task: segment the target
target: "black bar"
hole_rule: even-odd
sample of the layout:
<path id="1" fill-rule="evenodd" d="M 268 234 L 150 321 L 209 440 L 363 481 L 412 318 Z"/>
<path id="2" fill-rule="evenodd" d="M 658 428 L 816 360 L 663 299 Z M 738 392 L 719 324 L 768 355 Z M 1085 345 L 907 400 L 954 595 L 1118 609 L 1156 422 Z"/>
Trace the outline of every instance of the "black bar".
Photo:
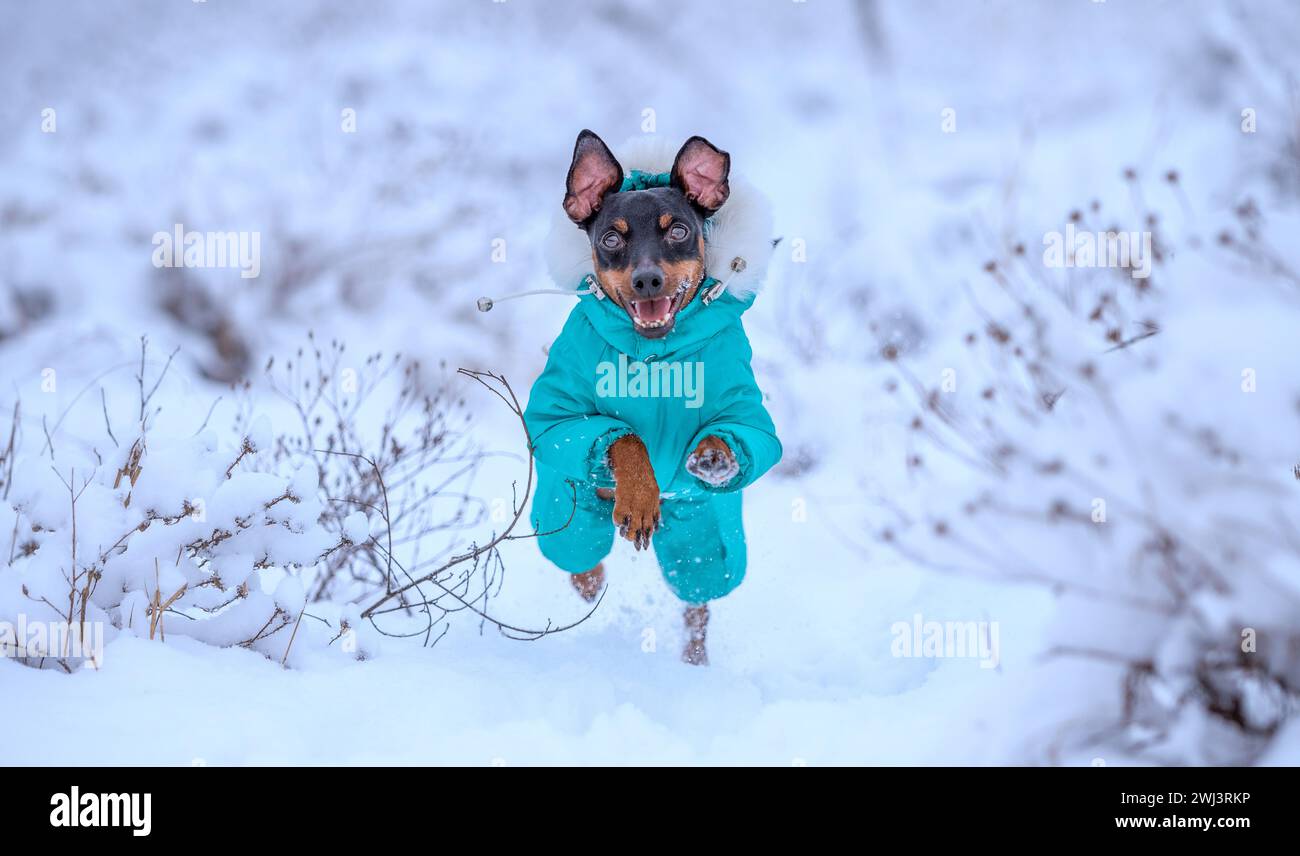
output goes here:
<path id="1" fill-rule="evenodd" d="M 297 845 L 388 829 L 419 830 L 435 818 L 454 816 L 458 828 L 479 820 L 525 832 L 534 817 L 560 829 L 571 819 L 574 834 L 588 834 L 591 819 L 629 818 L 641 826 L 674 825 L 680 813 L 697 814 L 725 836 L 729 824 L 741 824 L 752 835 L 756 818 L 773 828 L 844 827 L 860 836 L 899 833 L 997 835 L 997 841 L 1040 840 L 1044 829 L 1069 835 L 1106 833 L 1120 840 L 1161 841 L 1164 834 L 1208 836 L 1220 842 L 1258 830 L 1276 835 L 1294 830 L 1294 768 L 784 768 L 774 770 L 684 769 L 585 770 L 458 768 L 10 768 L 3 773 L 7 786 L 0 807 L 0 827 L 9 843 L 34 835 L 45 841 L 214 843 L 256 840 L 282 824 Z M 75 787 L 82 805 L 106 806 L 99 794 L 128 794 L 149 795 L 149 835 L 135 835 L 129 823 L 115 827 L 53 826 L 51 820 Z"/>

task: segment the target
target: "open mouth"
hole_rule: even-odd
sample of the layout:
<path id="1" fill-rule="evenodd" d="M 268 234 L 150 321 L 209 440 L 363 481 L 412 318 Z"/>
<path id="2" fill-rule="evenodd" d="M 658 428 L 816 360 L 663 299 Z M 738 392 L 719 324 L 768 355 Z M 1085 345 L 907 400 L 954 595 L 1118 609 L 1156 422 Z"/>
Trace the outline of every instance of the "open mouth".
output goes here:
<path id="1" fill-rule="evenodd" d="M 673 293 L 656 297 L 630 301 L 629 312 L 636 328 L 647 335 L 666 333 L 670 327 L 686 293 L 689 283 L 684 279 Z"/>

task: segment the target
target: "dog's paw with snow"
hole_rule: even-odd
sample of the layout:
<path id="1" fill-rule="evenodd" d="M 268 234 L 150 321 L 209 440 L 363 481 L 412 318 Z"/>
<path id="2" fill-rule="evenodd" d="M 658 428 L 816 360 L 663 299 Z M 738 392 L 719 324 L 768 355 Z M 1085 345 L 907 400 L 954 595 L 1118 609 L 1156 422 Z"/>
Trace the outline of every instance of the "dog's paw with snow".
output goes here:
<path id="1" fill-rule="evenodd" d="M 739 473 L 739 464 L 731 450 L 723 440 L 715 436 L 710 436 L 703 439 L 697 447 L 688 457 L 686 463 L 687 472 L 704 482 L 715 487 L 725 486 Z"/>

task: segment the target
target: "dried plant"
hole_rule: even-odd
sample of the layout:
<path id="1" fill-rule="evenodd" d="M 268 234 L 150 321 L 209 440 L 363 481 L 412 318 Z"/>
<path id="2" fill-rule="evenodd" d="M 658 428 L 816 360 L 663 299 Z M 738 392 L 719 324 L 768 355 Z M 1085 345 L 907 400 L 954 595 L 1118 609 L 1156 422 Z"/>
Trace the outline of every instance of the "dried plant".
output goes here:
<path id="1" fill-rule="evenodd" d="M 1119 677 L 1115 715 L 1061 738 L 1075 747 L 1109 741 L 1137 755 L 1160 761 L 1248 760 L 1264 750 L 1300 691 L 1300 634 L 1259 614 L 1261 592 L 1273 584 L 1259 571 L 1275 556 L 1300 557 L 1300 539 L 1284 513 L 1274 513 L 1291 473 L 1271 469 L 1267 456 L 1229 440 L 1211 413 L 1163 405 L 1164 392 L 1181 380 L 1179 354 L 1164 352 L 1161 315 L 1177 285 L 1167 263 L 1176 249 L 1158 214 L 1147 209 L 1135 173 L 1127 173 L 1139 224 L 1152 238 L 1152 274 L 1136 279 L 1127 268 L 1046 269 L 1016 242 L 984 265 L 985 282 L 965 289 L 980 326 L 966 334 L 967 366 L 939 379 L 883 346 L 897 376 L 885 388 L 910 412 L 903 466 L 918 486 L 917 497 L 881 499 L 877 539 L 909 560 L 942 571 L 1045 586 L 1084 613 L 1128 617 L 1062 624 L 1048 658 L 1082 658 L 1114 665 Z M 1240 227 L 1215 243 L 1229 254 L 1212 256 L 1194 233 L 1178 243 L 1178 253 L 1201 254 L 1205 264 L 1245 266 L 1252 277 L 1269 279 L 1289 301 L 1290 269 L 1262 238 L 1255 205 L 1244 202 L 1236 211 Z M 1247 737 L 1230 758 L 1185 757 L 1167 742 L 1187 716 L 1205 716 Z M 1067 217 L 1080 230 L 1120 231 L 1095 201 Z M 1267 652 L 1248 649 L 1242 638 L 1266 627 L 1273 641 Z M 1144 633 L 1124 631 L 1126 623 L 1167 628 L 1153 641 Z M 1300 609 L 1300 593 L 1281 589 L 1278 598 Z M 1171 170 L 1163 179 L 1176 192 L 1180 176 Z"/>
<path id="2" fill-rule="evenodd" d="M 516 532 L 534 480 L 526 430 L 522 436 L 528 475 L 507 526 L 481 544 L 464 543 L 463 532 L 485 518 L 482 501 L 471 496 L 472 478 L 483 458 L 467 432 L 466 403 L 445 393 L 425 393 L 418 365 L 373 354 L 350 376 L 341 342 L 318 350 L 310 343 L 276 373 L 274 360 L 266 365 L 275 389 L 297 416 L 298 428 L 275 436 L 264 417 L 243 416 L 237 443 L 222 445 L 211 430 L 178 436 L 154 426 L 155 397 L 171 359 L 148 381 L 147 341 L 142 341 L 134 431 L 117 437 L 107 395 L 99 397 L 105 435 L 114 447 L 90 472 L 60 469 L 54 450 L 62 417 L 45 433 L 41 467 L 14 466 L 21 439 L 15 406 L 11 443 L 0 462 L 14 517 L 7 575 L 0 579 L 0 619 L 24 616 L 84 628 L 90 623 L 160 642 L 179 634 L 215 645 L 251 648 L 288 666 L 315 651 L 333 648 L 364 659 L 376 650 L 377 636 L 418 637 L 433 645 L 447 633 L 450 617 L 463 611 L 515 638 L 535 638 L 564 629 L 549 622 L 535 631 L 495 618 L 487 606 L 503 582 L 502 543 L 529 536 Z M 523 425 L 522 411 L 508 383 L 501 376 L 463 370 L 459 373 L 496 393 Z M 24 663 L 73 670 L 79 663 L 65 651 L 40 647 L 21 651 Z M 47 500 L 60 487 L 68 499 L 64 512 Z M 336 620 L 312 611 L 323 600 L 325 612 L 342 609 Z"/>
<path id="3" fill-rule="evenodd" d="M 483 522 L 485 504 L 468 492 L 482 460 L 469 435 L 470 414 L 463 400 L 440 387 L 428 392 L 420 363 L 378 353 L 362 357 L 355 369 L 345 345 L 335 340 L 322 347 L 310 333 L 306 345 L 278 366 L 274 357 L 266 363 L 265 374 L 272 389 L 292 408 L 297 426 L 274 437 L 269 468 L 313 466 L 324 507 L 321 523 L 327 530 L 342 535 L 349 515 L 360 509 L 382 521 L 385 534 L 383 546 L 368 542 L 332 556 L 310 588 L 310 600 L 350 598 L 378 587 L 390 589 L 395 585 L 391 554 L 406 547 L 429 549 L 441 532 L 450 535 Z"/>

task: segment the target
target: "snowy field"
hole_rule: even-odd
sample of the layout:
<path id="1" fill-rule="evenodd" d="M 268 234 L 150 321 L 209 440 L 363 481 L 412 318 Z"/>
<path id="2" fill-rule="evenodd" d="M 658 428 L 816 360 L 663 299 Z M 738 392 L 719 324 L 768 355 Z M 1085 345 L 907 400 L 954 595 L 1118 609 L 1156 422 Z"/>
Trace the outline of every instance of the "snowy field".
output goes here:
<path id="1" fill-rule="evenodd" d="M 1289 2 L 861 2 L 757 0 L 671 6 L 647 0 L 398 3 L 59 2 L 8 8 L 0 38 L 0 336 L 0 623 L 58 621 L 70 607 L 106 629 L 96 663 L 0 656 L 0 764 L 1025 764 L 1300 764 L 1300 389 L 1300 8 Z M 709 668 L 681 664 L 681 612 L 650 557 L 620 542 L 607 564 L 610 589 L 593 614 L 529 539 L 511 540 L 483 567 L 457 566 L 445 583 L 476 607 L 426 619 L 394 612 L 372 626 L 358 612 L 382 593 L 387 539 L 376 508 L 338 513 L 316 462 L 368 479 L 366 467 L 293 446 L 313 347 L 346 343 L 324 386 L 375 374 L 366 354 L 402 355 L 350 414 L 362 454 L 381 456 L 389 402 L 432 395 L 446 435 L 392 492 L 420 505 L 391 548 L 404 567 L 430 567 L 501 532 L 528 471 L 516 416 L 457 367 L 501 373 L 523 400 L 574 301 L 551 294 L 475 311 L 477 297 L 550 286 L 541 259 L 577 131 L 585 127 L 614 144 L 652 132 L 674 146 L 700 133 L 731 153 L 734 169 L 771 197 L 781 239 L 765 290 L 745 317 L 757 374 L 786 451 L 783 462 L 744 494 L 750 569 L 742 587 L 712 606 Z M 153 237 L 176 227 L 258 234 L 259 271 L 155 267 Z M 1044 241 L 1068 228 L 1147 235 L 1152 275 L 1047 262 Z M 977 650 L 921 646 L 933 623 L 978 629 Z M 521 629 L 576 626 L 531 640 L 510 639 L 476 611 Z M 397 418 L 409 438 L 424 424 L 418 406 Z M 274 525 L 239 529 L 252 512 Z"/>

